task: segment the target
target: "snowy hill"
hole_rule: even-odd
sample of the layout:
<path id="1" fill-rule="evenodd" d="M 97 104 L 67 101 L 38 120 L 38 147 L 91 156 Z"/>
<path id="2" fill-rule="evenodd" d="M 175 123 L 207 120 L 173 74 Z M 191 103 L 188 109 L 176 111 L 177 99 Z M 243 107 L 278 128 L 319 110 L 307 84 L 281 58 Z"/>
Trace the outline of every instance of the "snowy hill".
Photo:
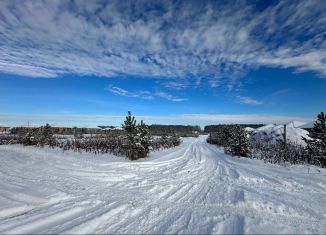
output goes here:
<path id="1" fill-rule="evenodd" d="M 303 125 L 306 124 L 306 122 L 296 121 L 292 121 L 286 124 L 288 127 L 299 128 L 301 128 L 299 127 Z"/>
<path id="2" fill-rule="evenodd" d="M 271 142 L 275 142 L 277 140 L 283 140 L 284 128 L 284 126 L 282 125 L 269 124 L 259 128 L 253 130 L 252 133 L 251 138 L 254 140 L 258 141 L 262 140 Z M 302 126 L 304 123 L 296 121 L 293 121 L 287 124 L 286 125 L 286 134 L 287 141 L 301 145 L 305 146 L 305 142 L 302 140 L 302 136 L 309 139 L 307 131 L 300 128 L 298 128 L 298 126 Z"/>
<path id="3" fill-rule="evenodd" d="M 311 167 L 309 175 L 305 166 L 285 167 L 267 164 L 259 160 L 231 157 L 224 154 L 222 149 L 206 143 L 207 135 L 197 138 L 184 138 L 182 144 L 175 148 L 151 153 L 148 158 L 131 162 L 125 159 L 108 155 L 95 155 L 87 153 L 65 152 L 61 150 L 13 145 L 0 147 L 0 234 L 64 233 L 69 234 L 117 233 L 128 234 L 241 234 L 245 233 L 252 234 L 272 233 L 289 234 L 307 233 L 324 234 L 326 230 L 326 184 L 325 169 Z"/>
<path id="4" fill-rule="evenodd" d="M 314 126 L 314 122 L 310 122 L 299 126 L 299 128 L 305 129 L 306 128 L 313 128 Z"/>

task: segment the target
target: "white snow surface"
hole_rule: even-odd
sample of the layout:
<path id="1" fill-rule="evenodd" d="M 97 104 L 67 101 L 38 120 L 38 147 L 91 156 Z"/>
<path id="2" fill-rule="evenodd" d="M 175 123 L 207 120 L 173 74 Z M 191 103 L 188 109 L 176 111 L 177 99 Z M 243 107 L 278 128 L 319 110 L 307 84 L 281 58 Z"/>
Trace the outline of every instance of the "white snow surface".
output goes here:
<path id="1" fill-rule="evenodd" d="M 298 128 L 299 127 L 306 124 L 306 122 L 297 121 L 293 120 L 295 121 L 292 121 L 286 124 L 288 127 Z"/>
<path id="2" fill-rule="evenodd" d="M 243 128 L 248 132 L 254 131 L 255 129 L 256 128 L 248 127 Z"/>
<path id="3" fill-rule="evenodd" d="M 172 149 L 151 153 L 149 158 L 131 162 L 125 159 L 109 155 L 96 155 L 83 153 L 67 152 L 57 149 L 41 149 L 34 147 L 25 147 L 18 145 L 0 146 L 0 233 L 122 233 L 227 233 L 231 234 L 248 233 L 326 233 L 326 174 L 325 169 L 311 167 L 309 174 L 306 166 L 296 166 L 288 167 L 266 164 L 261 161 L 243 158 L 236 158 L 223 154 L 223 150 L 206 143 L 206 135 L 198 138 L 184 138 L 181 145 Z"/>
<path id="4" fill-rule="evenodd" d="M 274 142 L 279 139 L 283 139 L 284 130 L 284 126 L 282 125 L 269 124 L 253 130 L 252 133 L 252 138 L 257 141 L 261 141 L 262 140 L 267 141 Z M 302 138 L 303 137 L 310 139 L 309 135 L 308 137 L 309 132 L 303 129 L 296 127 L 301 123 L 299 122 L 291 122 L 287 124 L 286 125 L 286 138 L 289 142 L 300 145 L 305 146 L 306 144 Z"/>
<path id="5" fill-rule="evenodd" d="M 310 122 L 299 126 L 299 128 L 313 128 L 314 127 L 314 123 L 316 122 Z"/>

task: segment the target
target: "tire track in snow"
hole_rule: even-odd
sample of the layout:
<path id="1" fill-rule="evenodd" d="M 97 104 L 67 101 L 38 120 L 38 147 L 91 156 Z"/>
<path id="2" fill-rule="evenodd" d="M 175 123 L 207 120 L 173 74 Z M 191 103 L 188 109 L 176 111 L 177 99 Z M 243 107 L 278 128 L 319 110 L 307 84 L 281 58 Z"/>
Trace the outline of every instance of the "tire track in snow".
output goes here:
<path id="1" fill-rule="evenodd" d="M 8 231 L 54 233 L 245 233 L 256 233 L 273 227 L 275 232 L 279 231 L 324 233 L 326 209 L 317 207 L 325 204 L 325 181 L 314 175 L 307 179 L 298 174 L 294 175 L 282 168 L 272 167 L 253 160 L 233 158 L 225 155 L 221 149 L 207 143 L 204 136 L 197 138 L 185 138 L 183 143 L 175 148 L 153 153 L 149 158 L 133 162 L 115 158 L 109 159 L 99 156 L 88 156 L 67 153 L 62 156 L 59 151 L 30 148 L 25 149 L 17 146 L 0 147 L 0 176 L 5 179 L 0 182 L 12 182 L 19 187 L 5 187 L 8 192 L 19 189 L 20 185 L 25 184 L 42 192 L 40 197 L 42 201 L 38 206 L 36 201 L 15 200 L 9 197 L 0 199 L 12 204 L 12 208 L 30 205 L 33 209 L 21 215 L 0 221 L 0 234 Z M 54 193 L 68 195 L 51 203 Z M 28 170 L 22 171 L 25 161 L 33 162 Z M 10 162 L 10 156 L 15 152 L 19 154 Z M 26 191 L 27 195 L 35 195 L 32 191 Z M 15 172 L 21 172 L 18 177 Z M 306 187 L 307 183 L 312 183 Z"/>

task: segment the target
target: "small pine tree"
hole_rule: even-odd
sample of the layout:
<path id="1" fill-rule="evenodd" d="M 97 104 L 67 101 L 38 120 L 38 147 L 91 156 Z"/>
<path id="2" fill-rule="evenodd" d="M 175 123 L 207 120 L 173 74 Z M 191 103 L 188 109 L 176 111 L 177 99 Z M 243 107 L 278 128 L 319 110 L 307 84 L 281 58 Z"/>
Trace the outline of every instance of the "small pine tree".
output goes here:
<path id="1" fill-rule="evenodd" d="M 230 127 L 230 128 L 227 134 L 228 136 L 228 142 L 226 148 L 225 146 L 225 151 L 233 156 L 235 155 L 238 156 L 248 157 L 250 153 L 250 146 L 248 138 L 245 129 L 238 125 Z"/>
<path id="2" fill-rule="evenodd" d="M 73 130 L 73 134 L 75 139 L 79 139 L 83 138 L 82 130 L 81 130 L 75 126 L 74 125 L 72 132 Z"/>
<path id="3" fill-rule="evenodd" d="M 306 147 L 308 162 L 312 162 L 313 163 L 317 161 L 322 167 L 326 167 L 326 115 L 322 111 L 319 115 L 318 113 L 317 119 L 314 124 L 314 126 L 308 135 L 311 139 L 303 138 L 307 145 Z"/>
<path id="4" fill-rule="evenodd" d="M 144 147 L 144 151 L 147 153 L 149 152 L 150 142 L 149 128 L 148 127 L 143 121 L 142 119 L 140 125 L 137 126 L 137 130 L 140 140 L 141 145 Z"/>
<path id="5" fill-rule="evenodd" d="M 127 114 L 126 118 L 123 125 L 122 123 L 122 128 L 126 131 L 127 137 L 127 144 L 126 149 L 127 147 L 126 155 L 129 159 L 134 160 L 138 159 L 137 158 L 136 153 L 136 143 L 135 138 L 137 133 L 136 128 L 136 121 L 134 116 L 132 116 L 130 111 L 128 111 L 128 116 Z"/>
<path id="6" fill-rule="evenodd" d="M 128 146 L 127 145 L 128 150 L 126 154 L 128 158 L 132 160 L 136 160 L 140 158 L 146 157 L 149 152 L 149 146 L 146 139 L 148 138 L 148 128 L 142 121 L 141 125 L 136 126 L 136 121 L 134 116 L 132 116 L 130 111 L 128 111 L 128 115 L 127 115 L 123 125 L 122 124 L 123 129 L 127 132 Z"/>
<path id="7" fill-rule="evenodd" d="M 49 145 L 51 146 L 54 142 L 52 127 L 48 124 L 46 124 L 46 125 L 40 128 L 36 134 L 35 139 L 36 137 L 39 146 L 43 147 L 45 145 Z"/>
<path id="8" fill-rule="evenodd" d="M 37 131 L 37 128 L 30 128 L 32 129 L 22 130 L 21 133 L 21 143 L 24 145 L 37 145 L 36 135 Z"/>
<path id="9" fill-rule="evenodd" d="M 133 140 L 136 134 L 137 134 L 136 121 L 134 116 L 132 116 L 130 111 L 128 111 L 128 115 L 126 116 L 126 120 L 125 120 L 123 125 L 122 126 L 123 128 L 127 133 L 129 140 Z"/>

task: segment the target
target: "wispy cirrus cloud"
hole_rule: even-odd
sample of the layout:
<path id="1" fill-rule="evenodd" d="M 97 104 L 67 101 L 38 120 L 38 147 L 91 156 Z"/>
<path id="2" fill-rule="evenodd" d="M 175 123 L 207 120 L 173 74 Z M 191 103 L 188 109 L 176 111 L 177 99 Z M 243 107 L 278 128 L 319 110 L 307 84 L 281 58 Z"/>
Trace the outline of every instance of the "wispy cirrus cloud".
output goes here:
<path id="1" fill-rule="evenodd" d="M 236 98 L 238 98 L 240 103 L 251 105 L 259 105 L 263 104 L 263 102 L 250 97 L 244 96 L 239 96 Z"/>
<path id="2" fill-rule="evenodd" d="M 142 91 L 129 91 L 125 89 L 115 86 L 110 86 L 104 89 L 118 95 L 125 96 L 125 97 L 138 98 L 150 100 L 156 98 L 161 98 L 169 100 L 169 101 L 178 102 L 186 101 L 188 99 L 184 98 L 181 98 L 166 92 L 158 90 L 154 92 L 146 91 L 148 90 Z"/>
<path id="3" fill-rule="evenodd" d="M 171 101 L 178 102 L 186 101 L 188 99 L 184 98 L 180 98 L 166 92 L 160 91 L 158 91 L 154 94 L 158 97 L 160 97 Z"/>
<path id="4" fill-rule="evenodd" d="M 144 91 L 134 92 L 128 91 L 119 87 L 115 86 L 112 86 L 105 89 L 115 94 L 123 96 L 136 98 L 147 99 L 149 100 L 154 98 L 149 91 Z"/>
<path id="5" fill-rule="evenodd" d="M 0 71 L 34 77 L 53 77 L 65 74 L 92 75 L 110 77 L 125 75 L 148 77 L 164 80 L 168 86 L 172 84 L 177 88 L 196 86 L 205 79 L 213 87 L 223 84 L 230 86 L 250 70 L 262 67 L 293 68 L 296 72 L 310 71 L 326 78 L 326 2 L 318 0 L 302 1 L 279 1 L 267 3 L 261 2 L 260 6 L 251 1 L 238 1 L 234 2 L 222 1 L 106 1 L 72 1 L 28 0 L 24 1 L 4 0 L 0 2 Z M 186 82 L 181 78 L 188 78 Z"/>

